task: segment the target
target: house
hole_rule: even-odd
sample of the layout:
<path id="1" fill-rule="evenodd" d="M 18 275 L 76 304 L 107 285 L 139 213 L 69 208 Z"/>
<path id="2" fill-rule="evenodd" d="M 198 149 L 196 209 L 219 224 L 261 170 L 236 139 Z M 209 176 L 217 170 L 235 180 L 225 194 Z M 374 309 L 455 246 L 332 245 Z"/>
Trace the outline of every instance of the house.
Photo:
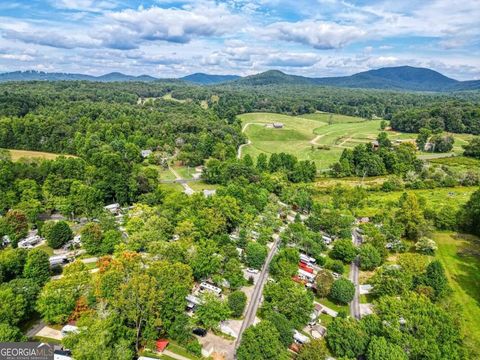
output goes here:
<path id="1" fill-rule="evenodd" d="M 371 142 L 371 146 L 373 150 L 378 150 L 380 146 L 378 141 L 376 140 L 375 140 Z"/>
<path id="2" fill-rule="evenodd" d="M 71 325 L 65 325 L 61 330 L 61 334 L 63 337 L 66 336 L 71 333 L 77 333 L 79 332 L 79 328 L 77 326 Z"/>
<path id="3" fill-rule="evenodd" d="M 433 151 L 434 149 L 434 144 L 430 142 L 426 142 L 424 146 L 423 151 L 427 152 L 429 151 Z"/>
<path id="4" fill-rule="evenodd" d="M 120 204 L 117 203 L 113 203 L 113 204 L 108 205 L 103 208 L 113 214 L 119 214 L 121 209 L 121 208 Z"/>
<path id="5" fill-rule="evenodd" d="M 325 336 L 327 331 L 326 327 L 318 324 L 314 326 L 313 325 L 310 332 L 311 336 L 315 339 L 321 338 Z"/>
<path id="6" fill-rule="evenodd" d="M 27 249 L 31 248 L 41 242 L 43 239 L 39 236 L 35 234 L 33 235 L 31 235 L 24 239 L 20 241 L 19 240 L 18 247 L 21 248 Z"/>
<path id="7" fill-rule="evenodd" d="M 302 279 L 309 281 L 309 282 L 313 282 L 315 279 L 315 275 L 312 273 L 306 271 L 302 269 L 298 269 L 298 276 Z"/>
<path id="8" fill-rule="evenodd" d="M 332 239 L 331 237 L 324 235 L 322 235 L 322 239 L 325 244 L 327 245 L 331 244 L 333 240 Z"/>
<path id="9" fill-rule="evenodd" d="M 204 197 L 208 197 L 212 196 L 216 194 L 216 190 L 215 189 L 211 190 L 204 189 L 203 192 Z"/>
<path id="10" fill-rule="evenodd" d="M 228 321 L 222 321 L 220 325 L 220 331 L 225 334 L 226 334 L 235 338 L 239 337 L 238 336 L 237 332 L 235 331 L 229 326 Z"/>
<path id="11" fill-rule="evenodd" d="M 310 264 L 314 264 L 316 263 L 316 259 L 305 254 L 301 253 L 300 256 L 300 261 L 308 265 Z"/>
<path id="12" fill-rule="evenodd" d="M 202 282 L 200 285 L 200 290 L 201 292 L 205 291 L 209 291 L 216 294 L 216 295 L 220 295 L 222 291 L 223 290 L 214 285 L 207 282 Z"/>
<path id="13" fill-rule="evenodd" d="M 68 259 L 66 255 L 57 255 L 55 256 L 51 256 L 49 259 L 50 267 L 60 266 L 65 264 L 68 263 Z"/>
<path id="14" fill-rule="evenodd" d="M 191 294 L 188 294 L 185 299 L 187 300 L 187 309 L 190 311 L 194 311 L 196 307 L 202 304 L 203 303 L 201 299 Z"/>
<path id="15" fill-rule="evenodd" d="M 150 150 L 141 150 L 141 156 L 144 158 L 146 158 L 152 154 L 152 151 Z"/>
<path id="16" fill-rule="evenodd" d="M 283 128 L 284 126 L 284 124 L 279 122 L 275 122 L 272 124 L 274 128 Z"/>
<path id="17" fill-rule="evenodd" d="M 293 337 L 295 342 L 302 345 L 303 344 L 310 342 L 310 338 L 302 334 L 296 330 L 295 329 Z"/>

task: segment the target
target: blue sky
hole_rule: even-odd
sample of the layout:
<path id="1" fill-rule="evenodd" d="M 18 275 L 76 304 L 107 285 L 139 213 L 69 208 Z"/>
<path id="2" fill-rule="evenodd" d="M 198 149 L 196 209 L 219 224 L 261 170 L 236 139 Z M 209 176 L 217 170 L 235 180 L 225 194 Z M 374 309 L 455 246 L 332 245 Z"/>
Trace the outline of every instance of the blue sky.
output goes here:
<path id="1" fill-rule="evenodd" d="M 460 80 L 480 79 L 480 0 L 401 0 L 362 1 L 344 0 L 188 0 L 182 1 L 160 0 L 137 1 L 129 0 L 0 0 L 0 72 L 35 69 L 45 71 L 85 73 L 95 75 L 116 71 L 137 75 L 144 74 L 160 77 L 176 77 L 198 72 L 247 75 L 271 69 L 278 69 L 288 73 L 311 76 L 330 76 L 345 75 L 386 66 L 408 65 L 429 67 Z"/>

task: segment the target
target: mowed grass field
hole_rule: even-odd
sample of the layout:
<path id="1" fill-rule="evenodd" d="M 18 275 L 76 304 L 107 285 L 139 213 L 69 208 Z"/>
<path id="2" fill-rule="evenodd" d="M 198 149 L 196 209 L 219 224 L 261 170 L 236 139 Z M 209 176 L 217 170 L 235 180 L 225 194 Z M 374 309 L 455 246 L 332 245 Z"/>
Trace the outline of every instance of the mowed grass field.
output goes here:
<path id="1" fill-rule="evenodd" d="M 325 113 L 317 113 L 298 116 L 293 116 L 271 113 L 248 113 L 239 116 L 244 127 L 244 133 L 252 143 L 243 147 L 241 155 L 250 154 L 254 159 L 261 153 L 269 154 L 283 152 L 294 154 L 301 160 L 314 160 L 318 169 L 325 170 L 340 158 L 342 151 L 347 148 L 352 148 L 361 143 L 367 143 L 375 140 L 380 130 L 381 120 L 367 120 L 357 117 Z M 466 134 L 455 134 L 455 145 L 452 154 L 438 154 L 420 153 L 419 157 L 434 158 L 460 154 L 463 146 L 471 136 Z M 390 140 L 414 141 L 416 134 L 388 131 Z M 266 125 L 277 121 L 285 126 L 280 129 L 274 128 Z"/>
<path id="2" fill-rule="evenodd" d="M 53 160 L 60 156 L 71 157 L 76 157 L 72 155 L 59 154 L 46 152 L 33 151 L 25 150 L 7 149 L 10 153 L 12 161 L 17 161 L 22 158 L 30 159 L 34 158 L 39 158 L 49 160 Z"/>
<path id="3" fill-rule="evenodd" d="M 476 356 L 480 356 L 480 239 L 473 236 L 463 235 L 459 235 L 449 232 L 437 232 L 433 237 L 438 246 L 437 257 L 443 264 L 449 281 L 450 286 L 453 290 L 452 297 L 461 307 L 464 317 L 464 321 L 462 328 L 463 335 L 469 348 L 476 350 Z"/>

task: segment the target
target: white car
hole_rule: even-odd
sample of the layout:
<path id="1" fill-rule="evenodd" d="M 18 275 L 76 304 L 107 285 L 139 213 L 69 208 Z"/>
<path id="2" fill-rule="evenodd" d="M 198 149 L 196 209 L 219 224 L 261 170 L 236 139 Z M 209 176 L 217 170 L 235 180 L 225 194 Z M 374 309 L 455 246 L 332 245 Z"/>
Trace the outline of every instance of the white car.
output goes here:
<path id="1" fill-rule="evenodd" d="M 255 274 L 259 273 L 259 270 L 257 269 L 252 268 L 248 268 L 245 270 L 249 273 Z"/>

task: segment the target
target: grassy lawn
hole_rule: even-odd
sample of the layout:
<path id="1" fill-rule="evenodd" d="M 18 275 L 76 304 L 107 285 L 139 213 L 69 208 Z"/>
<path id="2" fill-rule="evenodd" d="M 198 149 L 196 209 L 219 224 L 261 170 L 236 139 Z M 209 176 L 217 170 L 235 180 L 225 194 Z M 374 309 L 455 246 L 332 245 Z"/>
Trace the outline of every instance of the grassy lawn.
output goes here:
<path id="1" fill-rule="evenodd" d="M 195 360 L 199 360 L 200 359 L 196 356 L 190 353 L 183 347 L 174 342 L 171 341 L 168 346 L 167 349 L 171 351 L 172 352 L 185 357 L 189 359 Z"/>
<path id="2" fill-rule="evenodd" d="M 348 305 L 342 305 L 334 303 L 334 302 L 327 298 L 316 298 L 316 302 L 317 301 L 321 304 L 333 310 L 338 312 L 343 311 L 349 312 L 349 309 Z"/>
<path id="3" fill-rule="evenodd" d="M 305 114 L 298 117 L 315 120 L 322 121 L 326 123 L 334 123 L 332 124 L 341 123 L 354 123 L 358 122 L 367 121 L 367 120 L 359 117 L 337 114 L 328 113 L 324 112 L 318 112 L 311 114 Z"/>
<path id="4" fill-rule="evenodd" d="M 197 191 L 210 190 L 214 190 L 218 188 L 220 186 L 218 185 L 212 184 L 208 184 L 202 181 L 197 181 L 195 182 L 190 182 L 189 185 L 193 190 Z"/>
<path id="5" fill-rule="evenodd" d="M 59 154 L 44 152 L 35 151 L 23 150 L 9 149 L 10 154 L 12 159 L 12 161 L 17 161 L 22 158 L 33 159 L 31 158 L 36 158 L 49 160 L 53 160 L 60 156 L 71 157 L 76 157 L 72 155 Z"/>
<path id="6" fill-rule="evenodd" d="M 158 166 L 157 168 L 156 166 L 158 173 L 159 171 L 159 176 L 160 180 L 175 180 L 176 178 L 176 176 L 169 170 L 171 169 L 163 169 L 162 167 Z"/>
<path id="7" fill-rule="evenodd" d="M 174 166 L 174 170 L 184 179 L 192 179 L 193 176 L 192 176 L 195 172 L 195 168 L 191 167 L 179 166 Z"/>
<path id="8" fill-rule="evenodd" d="M 463 331 L 467 345 L 478 352 L 480 348 L 480 239 L 472 236 L 463 235 L 459 235 L 449 232 L 438 232 L 434 234 L 434 239 L 438 245 L 437 257 L 443 264 L 453 292 L 453 298 L 460 304 L 463 311 L 464 318 Z"/>
<path id="9" fill-rule="evenodd" d="M 46 252 L 49 256 L 53 256 L 54 254 L 54 253 L 53 249 L 46 244 L 44 244 L 39 246 L 38 245 L 37 249 L 40 249 Z"/>
<path id="10" fill-rule="evenodd" d="M 160 184 L 161 188 L 166 189 L 164 190 L 176 191 L 183 192 L 184 190 L 184 189 L 181 184 L 175 183 L 166 183 L 164 184 Z"/>

